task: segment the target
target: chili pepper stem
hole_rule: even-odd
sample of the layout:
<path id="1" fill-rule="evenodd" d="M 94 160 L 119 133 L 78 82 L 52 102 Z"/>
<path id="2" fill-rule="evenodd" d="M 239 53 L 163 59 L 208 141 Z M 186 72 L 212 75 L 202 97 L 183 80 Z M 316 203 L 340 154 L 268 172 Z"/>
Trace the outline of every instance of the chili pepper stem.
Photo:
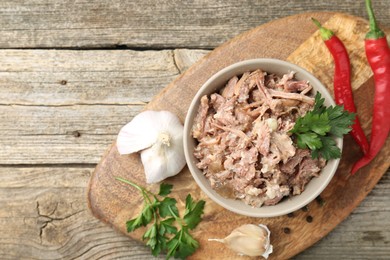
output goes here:
<path id="1" fill-rule="evenodd" d="M 371 0 L 366 0 L 365 3 L 366 3 L 366 7 L 369 19 L 369 24 L 370 30 L 366 35 L 366 39 L 376 39 L 381 38 L 385 36 L 384 32 L 378 27 L 374 12 L 373 11 Z"/>
<path id="2" fill-rule="evenodd" d="M 320 22 L 314 18 L 312 17 L 311 19 L 315 25 L 319 28 L 322 39 L 325 41 L 329 40 L 334 34 L 332 31 L 322 26 Z"/>

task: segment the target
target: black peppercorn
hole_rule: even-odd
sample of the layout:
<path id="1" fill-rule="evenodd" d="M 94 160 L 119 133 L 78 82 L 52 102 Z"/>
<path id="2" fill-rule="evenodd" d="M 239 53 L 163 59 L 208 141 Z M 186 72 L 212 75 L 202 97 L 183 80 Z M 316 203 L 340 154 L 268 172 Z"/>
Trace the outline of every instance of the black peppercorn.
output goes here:
<path id="1" fill-rule="evenodd" d="M 325 205 L 325 202 L 322 197 L 318 196 L 316 199 L 317 202 L 321 207 Z"/>

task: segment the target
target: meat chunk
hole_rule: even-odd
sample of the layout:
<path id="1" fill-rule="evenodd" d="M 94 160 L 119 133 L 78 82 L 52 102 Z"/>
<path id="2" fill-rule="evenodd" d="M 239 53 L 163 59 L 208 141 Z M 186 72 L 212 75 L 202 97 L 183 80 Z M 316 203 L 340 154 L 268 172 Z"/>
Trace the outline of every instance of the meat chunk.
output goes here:
<path id="1" fill-rule="evenodd" d="M 222 97 L 226 98 L 232 98 L 234 95 L 235 86 L 237 85 L 238 80 L 239 80 L 237 76 L 234 76 L 234 77 L 230 79 L 225 87 L 221 92 Z"/>
<path id="2" fill-rule="evenodd" d="M 285 133 L 277 132 L 273 132 L 271 142 L 274 143 L 279 151 L 281 162 L 282 160 L 284 164 L 288 159 L 294 155 L 296 150 L 295 146 L 294 146 L 291 138 Z"/>
<path id="3" fill-rule="evenodd" d="M 300 80 L 302 81 L 297 81 L 293 79 L 296 72 L 292 71 L 290 73 L 283 75 L 282 79 L 277 83 L 277 87 L 278 86 L 284 90 L 286 92 L 298 92 L 305 91 L 305 92 L 311 89 L 311 87 L 308 81 Z"/>
<path id="4" fill-rule="evenodd" d="M 303 159 L 304 158 L 310 156 L 310 154 L 309 150 L 305 149 L 297 149 L 295 155 L 292 157 L 285 163 L 280 167 L 281 171 L 288 174 L 293 174 L 296 170 L 297 165 L 299 165 Z"/>
<path id="5" fill-rule="evenodd" d="M 293 195 L 296 195 L 301 194 L 304 189 L 305 185 L 314 177 L 318 176 L 319 173 L 321 169 L 319 166 L 319 161 L 306 156 L 302 161 L 299 166 L 299 168 L 298 173 L 289 181 L 290 185 L 293 187 Z"/>
<path id="6" fill-rule="evenodd" d="M 212 106 L 212 107 L 216 112 L 213 116 L 215 120 L 223 125 L 236 125 L 236 119 L 233 113 L 234 113 L 234 106 L 236 101 L 235 98 L 227 99 L 226 99 L 221 96 L 217 94 L 213 94 L 212 93 L 210 102 Z"/>
<path id="7" fill-rule="evenodd" d="M 236 107 L 234 111 L 234 114 L 236 119 L 236 123 L 239 129 L 246 131 L 250 129 L 252 124 L 254 120 L 251 116 L 251 115 L 246 112 L 246 110 L 241 107 Z"/>
<path id="8" fill-rule="evenodd" d="M 290 194 L 290 190 L 289 186 L 286 185 L 280 186 L 276 184 L 277 185 L 269 185 L 266 192 L 267 198 L 264 202 L 264 205 L 274 205 L 278 203 L 284 197 L 289 195 Z"/>
<path id="9" fill-rule="evenodd" d="M 204 135 L 204 130 L 205 122 L 207 115 L 209 107 L 208 98 L 207 96 L 203 96 L 200 101 L 200 105 L 198 109 L 198 112 L 195 118 L 192 130 L 192 134 L 194 138 L 201 139 Z"/>
<path id="10" fill-rule="evenodd" d="M 291 99 L 301 101 L 309 104 L 312 105 L 314 104 L 314 98 L 303 95 L 297 93 L 293 93 L 280 91 L 269 89 L 269 92 L 272 97 L 275 97 L 287 99 Z"/>
<path id="11" fill-rule="evenodd" d="M 255 145 L 261 155 L 265 156 L 269 153 L 271 140 L 271 133 L 269 128 L 265 121 L 258 121 L 254 124 L 253 129 L 253 133 L 256 137 L 256 140 L 254 140 Z"/>

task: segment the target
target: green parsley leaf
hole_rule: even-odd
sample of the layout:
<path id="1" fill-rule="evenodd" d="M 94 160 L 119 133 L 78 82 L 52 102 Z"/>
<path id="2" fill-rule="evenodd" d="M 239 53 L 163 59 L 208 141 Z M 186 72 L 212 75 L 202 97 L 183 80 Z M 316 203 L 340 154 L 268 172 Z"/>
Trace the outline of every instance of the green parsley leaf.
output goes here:
<path id="1" fill-rule="evenodd" d="M 326 109 L 327 114 L 328 112 L 328 116 L 330 120 L 333 120 L 343 115 L 344 113 L 344 107 L 342 106 L 331 106 L 327 108 Z"/>
<path id="2" fill-rule="evenodd" d="M 157 231 L 157 225 L 155 224 L 151 226 L 144 234 L 142 238 L 144 239 L 142 240 L 148 239 L 146 238 L 151 238 L 156 237 Z"/>
<path id="3" fill-rule="evenodd" d="M 337 137 L 341 137 L 346 134 L 350 132 L 352 130 L 351 127 L 353 125 L 355 118 L 356 115 L 353 113 L 346 112 L 342 106 L 336 106 L 334 107 L 328 107 L 326 110 L 329 115 L 331 128 L 330 133 L 336 136 Z"/>
<path id="4" fill-rule="evenodd" d="M 312 108 L 313 113 L 320 114 L 324 111 L 325 107 L 324 104 L 325 98 L 322 98 L 321 94 L 319 93 L 321 92 L 317 92 L 315 98 L 315 103 L 313 109 Z"/>
<path id="5" fill-rule="evenodd" d="M 184 220 L 187 225 L 190 229 L 193 229 L 200 223 L 201 219 L 201 215 L 203 214 L 203 210 L 205 205 L 205 201 L 201 200 L 196 203 L 195 204 L 190 194 L 188 194 L 186 198 L 186 208 L 184 216 Z"/>
<path id="6" fill-rule="evenodd" d="M 183 226 L 182 233 L 183 231 L 181 240 L 184 244 L 189 245 L 194 248 L 198 248 L 199 247 L 199 243 L 191 236 L 187 228 Z"/>
<path id="7" fill-rule="evenodd" d="M 296 133 L 294 134 L 304 133 L 310 130 L 310 125 L 307 125 L 307 120 L 304 120 L 304 117 L 299 117 L 296 121 L 294 125 L 293 129 L 290 130 L 290 133 Z M 308 118 L 310 115 L 309 113 Z M 307 112 L 306 116 L 308 114 Z"/>
<path id="8" fill-rule="evenodd" d="M 189 234 L 187 229 L 185 228 L 183 228 L 181 234 L 181 239 L 176 250 L 176 252 L 174 256 L 176 258 L 184 259 L 195 252 L 195 250 L 199 247 L 199 243 Z"/>
<path id="9" fill-rule="evenodd" d="M 160 234 L 163 235 L 166 233 L 171 234 L 175 234 L 177 233 L 177 229 L 176 227 L 172 225 L 175 220 L 175 218 L 169 218 L 162 221 L 160 221 Z"/>
<path id="10" fill-rule="evenodd" d="M 166 196 L 170 194 L 173 187 L 173 185 L 169 184 L 161 183 L 160 185 L 160 189 L 158 195 L 161 196 Z"/>
<path id="11" fill-rule="evenodd" d="M 322 143 L 321 140 L 317 134 L 312 132 L 307 132 L 309 133 L 298 134 L 297 137 L 297 146 L 302 149 L 306 149 L 309 148 L 310 150 L 314 150 L 318 149 L 322 147 Z"/>
<path id="12" fill-rule="evenodd" d="M 166 248 L 167 238 L 163 235 L 159 235 L 160 232 L 158 232 L 156 236 L 156 244 L 154 248 L 152 248 L 152 252 L 153 256 L 158 256 L 161 252 L 166 250 Z"/>
<path id="13" fill-rule="evenodd" d="M 146 244 L 147 245 L 150 247 L 151 247 L 152 251 L 156 246 L 157 245 L 157 241 L 156 237 L 153 237 L 149 238 L 149 239 Z"/>
<path id="14" fill-rule="evenodd" d="M 330 106 L 328 107 L 324 106 L 324 99 L 319 92 L 317 92 L 313 109 L 297 119 L 293 128 L 290 132 L 294 135 L 298 148 L 305 149 L 309 148 L 312 152 L 312 157 L 317 158 L 322 157 L 327 160 L 341 157 L 341 151 L 332 137 L 341 137 L 351 131 L 351 126 L 354 124 L 355 114 L 344 110 L 343 106 Z"/>
<path id="15" fill-rule="evenodd" d="M 323 113 L 321 114 L 317 114 L 313 115 L 311 123 L 310 129 L 317 134 L 323 136 L 327 134 L 331 129 L 330 123 L 329 120 L 328 115 L 327 113 Z"/>
<path id="16" fill-rule="evenodd" d="M 178 232 L 172 239 L 167 242 L 167 246 L 168 250 L 167 255 L 167 259 L 168 259 L 174 255 L 177 249 L 180 242 L 179 240 L 181 232 Z"/>
<path id="17" fill-rule="evenodd" d="M 147 223 L 143 215 L 142 214 L 135 218 L 130 220 L 126 222 L 127 231 L 130 232 L 134 231 L 136 229 L 140 228 L 142 226 L 146 226 L 147 224 Z"/>
<path id="18" fill-rule="evenodd" d="M 312 154 L 312 158 L 317 158 L 322 157 L 326 160 L 334 159 L 342 157 L 341 156 L 341 151 L 332 137 L 328 136 L 323 136 L 325 137 L 320 137 L 323 145 L 321 149 L 313 151 Z"/>
<path id="19" fill-rule="evenodd" d="M 142 213 L 142 215 L 144 218 L 144 223 L 148 223 L 152 220 L 153 214 L 152 206 L 150 205 L 146 205 L 148 206 L 144 206 Z"/>
<path id="20" fill-rule="evenodd" d="M 156 257 L 161 253 L 162 249 L 166 247 L 165 243 L 166 239 L 164 238 L 165 239 L 161 241 L 157 240 L 156 246 L 152 249 L 152 255 Z M 159 238 L 161 238 L 160 236 Z M 163 241 L 165 242 L 162 242 Z"/>
<path id="21" fill-rule="evenodd" d="M 311 111 L 310 111 L 306 113 L 304 117 L 301 117 L 296 120 L 294 127 L 291 131 L 293 133 L 298 133 L 296 134 L 309 132 L 311 131 L 319 135 L 325 135 L 331 130 L 331 126 L 329 120 L 328 115 L 326 112 L 321 114 L 316 114 Z"/>
<path id="22" fill-rule="evenodd" d="M 176 258 L 184 259 L 195 252 L 195 250 L 199 247 L 199 243 L 189 234 L 188 229 L 187 227 L 183 227 L 170 241 L 168 241 L 167 245 L 170 250 L 168 251 L 167 258 L 173 256 Z"/>
<path id="23" fill-rule="evenodd" d="M 170 216 L 177 217 L 179 216 L 179 213 L 176 205 L 177 201 L 173 198 L 165 197 L 163 201 L 161 201 L 159 207 L 158 205 L 160 217 L 161 216 L 163 218 Z"/>
<path id="24" fill-rule="evenodd" d="M 175 258 L 186 259 L 187 257 L 191 255 L 196 251 L 197 247 L 193 247 L 192 245 L 186 244 L 182 242 L 182 243 L 179 244 L 176 250 L 176 252 L 174 256 Z"/>

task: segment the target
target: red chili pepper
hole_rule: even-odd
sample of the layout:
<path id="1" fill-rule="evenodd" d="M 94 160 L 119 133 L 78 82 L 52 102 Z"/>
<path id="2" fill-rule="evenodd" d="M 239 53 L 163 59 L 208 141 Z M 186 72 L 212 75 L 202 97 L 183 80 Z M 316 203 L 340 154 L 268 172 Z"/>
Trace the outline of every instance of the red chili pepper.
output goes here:
<path id="1" fill-rule="evenodd" d="M 312 18 L 313 22 L 319 27 L 321 36 L 333 57 L 335 66 L 334 71 L 334 95 L 336 104 L 343 105 L 346 110 L 353 113 L 356 113 L 356 109 L 353 98 L 353 94 L 351 84 L 351 67 L 349 58 L 348 53 L 344 45 L 340 39 L 330 30 L 322 26 L 316 19 Z M 360 147 L 364 154 L 367 154 L 369 149 L 369 145 L 366 137 L 363 131 L 359 120 L 357 116 L 355 116 L 355 121 L 352 127 L 351 134 L 355 141 Z"/>
<path id="2" fill-rule="evenodd" d="M 375 89 L 373 115 L 371 130 L 371 136 L 369 153 L 362 157 L 353 167 L 351 173 L 354 174 L 358 170 L 371 162 L 382 148 L 388 136 L 390 128 L 390 111 L 389 107 L 390 101 L 390 50 L 384 32 L 379 29 L 374 15 L 370 0 L 366 0 L 366 6 L 369 18 L 370 26 L 370 31 L 366 34 L 365 45 L 366 56 L 374 75 Z"/>

